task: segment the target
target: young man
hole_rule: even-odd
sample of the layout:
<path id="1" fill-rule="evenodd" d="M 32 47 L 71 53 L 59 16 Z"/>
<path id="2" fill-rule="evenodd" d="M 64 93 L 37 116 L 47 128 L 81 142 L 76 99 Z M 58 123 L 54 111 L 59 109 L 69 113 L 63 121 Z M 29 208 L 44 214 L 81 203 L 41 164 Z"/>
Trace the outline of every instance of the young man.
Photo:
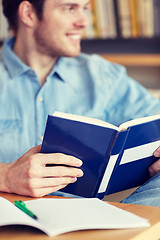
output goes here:
<path id="1" fill-rule="evenodd" d="M 1 52 L 0 65 L 0 106 L 1 106 L 0 117 L 0 191 L 10 192 L 37 197 L 54 192 L 75 181 L 84 174 L 78 168 L 82 163 L 79 159 L 61 154 L 41 154 L 40 152 L 42 137 L 44 133 L 45 125 L 48 114 L 52 114 L 55 110 L 94 117 L 110 122 L 117 125 L 127 120 L 149 115 L 156 114 L 160 111 L 160 102 L 152 97 L 145 89 L 136 82 L 127 76 L 124 68 L 115 64 L 108 62 L 96 55 L 90 56 L 80 53 L 80 43 L 83 31 L 87 24 L 86 12 L 89 8 L 89 0 L 33 0 L 27 1 L 3 0 L 4 13 L 8 20 L 10 27 L 16 36 L 6 41 Z M 151 195 L 146 196 L 141 193 L 140 204 L 157 205 L 160 203 L 157 189 L 160 185 L 159 175 L 155 175 L 157 180 L 150 178 L 154 191 L 154 200 L 149 198 Z M 150 167 L 150 174 L 154 175 L 160 172 L 160 159 L 155 164 Z M 65 164 L 72 167 L 65 167 L 59 166 L 47 168 L 44 166 L 48 163 Z M 128 201 L 136 202 L 140 195 L 139 193 L 135 193 Z M 149 187 L 143 191 L 143 186 L 138 190 L 147 193 L 151 191 Z M 154 153 L 159 157 L 159 149 Z M 25 153 L 30 148 L 32 149 Z"/>

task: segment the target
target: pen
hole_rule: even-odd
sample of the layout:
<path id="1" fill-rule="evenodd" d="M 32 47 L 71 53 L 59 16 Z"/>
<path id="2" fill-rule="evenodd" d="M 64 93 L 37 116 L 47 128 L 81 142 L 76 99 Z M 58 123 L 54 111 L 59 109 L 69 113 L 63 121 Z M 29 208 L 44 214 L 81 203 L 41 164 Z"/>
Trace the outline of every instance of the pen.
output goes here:
<path id="1" fill-rule="evenodd" d="M 25 203 L 21 200 L 17 201 L 14 201 L 14 205 L 20 209 L 24 212 L 31 217 L 36 220 L 38 219 L 36 215 L 31 211 L 28 209 L 27 208 Z"/>

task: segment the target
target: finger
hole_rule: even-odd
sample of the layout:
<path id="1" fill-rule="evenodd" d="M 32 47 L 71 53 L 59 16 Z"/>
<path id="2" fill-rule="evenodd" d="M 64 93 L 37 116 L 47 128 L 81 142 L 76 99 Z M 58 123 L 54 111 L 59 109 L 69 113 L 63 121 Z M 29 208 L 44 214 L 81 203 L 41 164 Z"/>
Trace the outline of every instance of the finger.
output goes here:
<path id="1" fill-rule="evenodd" d="M 156 174 L 152 167 L 153 166 L 149 167 L 149 174 L 151 177 L 155 175 Z"/>
<path id="2" fill-rule="evenodd" d="M 28 188 L 31 189 L 51 187 L 57 187 L 63 185 L 67 185 L 71 183 L 73 183 L 77 181 L 77 178 L 75 177 L 54 177 L 52 178 L 37 178 L 31 179 L 28 183 Z"/>
<path id="3" fill-rule="evenodd" d="M 30 155 L 40 153 L 42 144 L 39 145 L 34 147 L 30 149 L 27 153 Z"/>
<path id="4" fill-rule="evenodd" d="M 149 167 L 149 170 L 150 176 L 153 176 L 160 172 L 160 159 L 158 160 Z"/>
<path id="5" fill-rule="evenodd" d="M 36 158 L 37 156 L 40 160 L 41 158 L 41 164 L 45 165 L 47 164 L 66 165 L 72 166 L 79 167 L 82 165 L 82 161 L 79 159 L 73 156 L 67 155 L 60 153 L 55 153 L 51 154 L 37 154 Z"/>
<path id="6" fill-rule="evenodd" d="M 31 191 L 27 191 L 27 194 L 24 194 L 32 197 L 42 197 L 49 194 L 57 191 L 67 186 L 68 185 L 58 185 L 60 186 L 51 187 L 41 188 L 35 189 Z"/>
<path id="7" fill-rule="evenodd" d="M 83 171 L 80 169 L 68 167 L 59 166 L 56 166 L 52 167 L 46 167 L 44 168 L 43 177 L 82 177 L 83 175 Z"/>
<path id="8" fill-rule="evenodd" d="M 154 153 L 155 158 L 156 157 L 160 157 L 160 147 L 156 149 Z"/>

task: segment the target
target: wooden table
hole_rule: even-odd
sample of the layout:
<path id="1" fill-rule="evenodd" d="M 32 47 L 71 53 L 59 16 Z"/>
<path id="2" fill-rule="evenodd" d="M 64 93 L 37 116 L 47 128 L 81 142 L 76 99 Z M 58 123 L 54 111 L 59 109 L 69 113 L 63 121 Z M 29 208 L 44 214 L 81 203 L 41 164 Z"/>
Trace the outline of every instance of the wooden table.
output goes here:
<path id="1" fill-rule="evenodd" d="M 48 240 L 52 239 L 57 240 L 80 240 L 78 239 L 87 240 L 116 240 L 114 239 L 121 240 L 160 240 L 160 207 L 153 207 L 136 205 L 116 203 L 111 203 L 113 205 L 126 210 L 134 213 L 142 217 L 149 219 L 152 227 L 146 228 L 131 229 L 111 230 L 90 230 L 78 231 L 64 234 L 54 237 L 49 237 L 37 230 L 29 227 L 21 226 L 12 226 L 0 227 L 0 239 L 3 240 Z M 0 196 L 6 198 L 12 202 L 19 199 L 24 200 L 29 200 L 34 198 L 25 197 L 13 194 L 0 193 Z M 47 196 L 50 198 L 52 196 Z"/>

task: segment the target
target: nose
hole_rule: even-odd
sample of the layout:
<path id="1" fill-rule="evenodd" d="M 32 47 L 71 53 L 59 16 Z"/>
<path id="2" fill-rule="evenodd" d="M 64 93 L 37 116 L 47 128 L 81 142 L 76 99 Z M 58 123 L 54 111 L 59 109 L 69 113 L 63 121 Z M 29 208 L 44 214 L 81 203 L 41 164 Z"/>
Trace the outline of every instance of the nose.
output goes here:
<path id="1" fill-rule="evenodd" d="M 87 26 L 89 23 L 87 16 L 87 14 L 84 10 L 80 10 L 76 15 L 75 26 L 83 28 L 87 27 Z"/>

